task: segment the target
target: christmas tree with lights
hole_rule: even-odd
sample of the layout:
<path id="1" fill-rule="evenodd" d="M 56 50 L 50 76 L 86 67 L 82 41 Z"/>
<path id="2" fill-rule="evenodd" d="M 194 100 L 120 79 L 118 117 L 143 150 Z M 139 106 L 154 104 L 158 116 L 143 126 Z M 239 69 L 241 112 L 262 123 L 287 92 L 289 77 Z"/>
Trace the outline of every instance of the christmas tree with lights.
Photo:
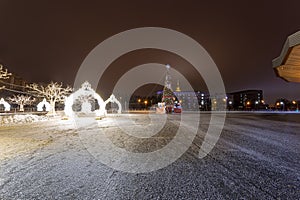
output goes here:
<path id="1" fill-rule="evenodd" d="M 171 112 L 174 104 L 174 101 L 175 97 L 171 87 L 171 82 L 170 69 L 170 65 L 166 65 L 166 70 L 167 68 L 166 74 L 165 83 L 164 87 L 163 92 L 162 102 L 164 102 L 166 107 L 166 111 L 169 112 Z"/>

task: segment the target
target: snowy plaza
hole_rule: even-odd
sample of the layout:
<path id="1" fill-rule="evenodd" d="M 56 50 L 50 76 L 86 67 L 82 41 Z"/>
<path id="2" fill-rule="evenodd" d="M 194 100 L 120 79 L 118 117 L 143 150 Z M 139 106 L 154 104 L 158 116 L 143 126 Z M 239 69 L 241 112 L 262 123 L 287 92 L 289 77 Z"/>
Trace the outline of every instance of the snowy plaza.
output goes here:
<path id="1" fill-rule="evenodd" d="M 86 199 L 227 199 L 255 199 L 259 198 L 266 199 L 295 199 L 299 198 L 300 172 L 299 174 L 300 149 L 299 145 L 300 139 L 300 115 L 296 113 L 265 113 L 245 112 L 227 113 L 224 129 L 217 143 L 211 152 L 205 158 L 199 159 L 198 154 L 210 121 L 210 112 L 200 114 L 199 128 L 191 146 L 179 159 L 164 168 L 147 173 L 129 173 L 115 170 L 104 164 L 88 150 L 81 135 L 83 133 L 88 134 L 103 130 L 105 136 L 111 140 L 114 145 L 136 153 L 154 151 L 168 144 L 174 137 L 174 133 L 178 128 L 181 115 L 168 115 L 164 126 L 160 132 L 148 138 L 137 138 L 124 133 L 121 126 L 125 127 L 129 118 L 137 125 L 147 126 L 150 122 L 158 126 L 149 114 L 123 114 L 119 116 L 112 115 L 98 121 L 93 118 L 94 122 L 81 125 L 70 120 L 63 120 L 59 117 L 18 125 L 0 126 L 0 199 L 71 199 L 75 198 Z M 115 161 L 121 165 L 126 163 L 126 157 L 116 156 Z M 184 134 L 188 135 L 193 127 L 186 126 Z M 194 113 L 187 113 L 191 121 L 195 120 Z M 163 119 L 166 115 L 155 115 Z M 92 136 L 84 140 L 93 140 Z"/>
<path id="2" fill-rule="evenodd" d="M 40 1 L 36 0 L 22 1 L 9 1 L 1 0 L 0 20 L 1 33 L 0 40 L 0 200 L 176 200 L 300 200 L 300 5 L 300 1 L 177 1 Z"/>

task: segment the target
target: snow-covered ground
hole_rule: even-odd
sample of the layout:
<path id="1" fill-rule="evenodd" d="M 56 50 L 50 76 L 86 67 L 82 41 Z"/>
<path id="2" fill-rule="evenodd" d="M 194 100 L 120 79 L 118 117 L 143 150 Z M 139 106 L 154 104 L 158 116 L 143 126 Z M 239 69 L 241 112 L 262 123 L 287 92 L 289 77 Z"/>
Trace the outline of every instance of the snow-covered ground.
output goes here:
<path id="1" fill-rule="evenodd" d="M 37 120 L 30 123 L 11 124 L 0 127 L 0 199 L 147 199 L 280 199 L 300 199 L 300 175 L 300 115 L 295 113 L 252 113 L 231 113 L 227 114 L 226 122 L 219 141 L 209 155 L 202 159 L 198 158 L 199 149 L 203 141 L 210 122 L 210 113 L 204 113 L 200 115 L 200 123 L 198 133 L 191 146 L 178 160 L 164 168 L 147 173 L 129 173 L 115 170 L 102 163 L 101 151 L 96 155 L 89 149 L 90 145 L 95 146 L 99 140 L 94 140 L 93 136 L 100 130 L 114 145 L 127 151 L 135 153 L 155 152 L 171 142 L 180 124 L 180 115 L 169 115 L 161 131 L 150 138 L 140 138 L 133 136 L 144 129 L 156 130 L 156 127 L 147 126 L 150 122 L 155 125 L 160 126 L 159 122 L 165 120 L 165 115 L 152 118 L 145 114 L 126 114 L 118 116 L 110 116 L 102 120 L 96 121 L 92 118 L 87 118 L 77 123 L 71 120 L 63 120 L 59 117 L 41 121 Z M 121 165 L 126 163 L 126 157 L 116 156 L 114 160 Z M 181 131 L 188 136 L 195 127 L 185 126 Z M 189 113 L 191 123 L 196 120 L 196 115 Z M 133 121 L 137 128 L 128 125 L 129 118 Z M 133 135 L 125 133 L 131 130 Z"/>
<path id="2" fill-rule="evenodd" d="M 21 124 L 28 123 L 36 122 L 41 121 L 45 121 L 49 118 L 43 115 L 27 114 L 10 114 L 8 115 L 0 115 L 0 126 L 9 125 Z"/>

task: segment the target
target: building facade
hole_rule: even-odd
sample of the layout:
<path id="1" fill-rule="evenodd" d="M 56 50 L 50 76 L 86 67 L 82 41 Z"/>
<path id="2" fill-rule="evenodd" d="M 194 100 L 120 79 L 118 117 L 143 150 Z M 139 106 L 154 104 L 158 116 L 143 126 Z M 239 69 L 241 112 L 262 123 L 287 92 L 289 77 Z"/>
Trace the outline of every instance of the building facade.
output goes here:
<path id="1" fill-rule="evenodd" d="M 262 105 L 266 105 L 265 104 L 263 97 L 263 91 L 261 90 L 244 90 L 242 91 L 233 92 L 228 94 L 227 95 L 227 106 L 229 110 L 259 110 L 264 109 L 266 108 Z"/>

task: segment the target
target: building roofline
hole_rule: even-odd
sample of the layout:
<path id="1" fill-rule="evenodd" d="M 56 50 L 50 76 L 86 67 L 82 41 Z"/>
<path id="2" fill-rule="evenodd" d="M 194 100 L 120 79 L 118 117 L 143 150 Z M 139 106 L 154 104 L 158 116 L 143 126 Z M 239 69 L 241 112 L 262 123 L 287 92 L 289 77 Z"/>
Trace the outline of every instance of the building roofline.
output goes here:
<path id="1" fill-rule="evenodd" d="M 240 93 L 253 92 L 259 92 L 257 91 L 262 92 L 264 91 L 260 89 L 246 89 L 248 90 L 243 90 L 227 93 L 231 95 Z"/>
<path id="2" fill-rule="evenodd" d="M 281 66 L 286 60 L 292 48 L 293 47 L 300 44 L 300 31 L 297 31 L 297 32 L 289 36 L 288 37 L 284 44 L 281 52 L 279 57 L 276 58 L 272 60 L 272 64 L 273 68 L 275 68 Z M 278 76 L 277 72 L 276 73 Z"/>

